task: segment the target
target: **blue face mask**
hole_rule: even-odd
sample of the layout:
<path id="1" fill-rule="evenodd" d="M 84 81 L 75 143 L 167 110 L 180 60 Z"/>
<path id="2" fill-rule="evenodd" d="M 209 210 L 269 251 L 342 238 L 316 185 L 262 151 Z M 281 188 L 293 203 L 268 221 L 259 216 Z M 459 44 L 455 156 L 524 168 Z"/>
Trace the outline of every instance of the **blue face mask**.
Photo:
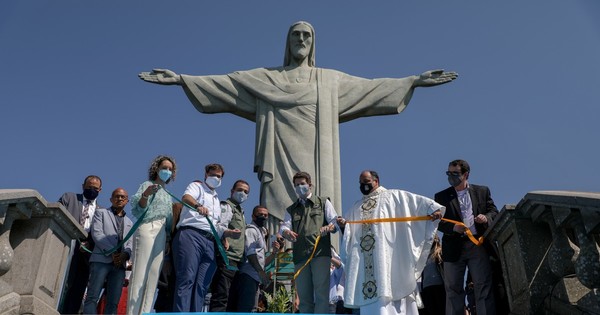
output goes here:
<path id="1" fill-rule="evenodd" d="M 159 178 L 164 182 L 166 183 L 170 178 L 172 176 L 172 172 L 170 170 L 166 169 L 161 169 L 158 174 Z"/>
<path id="2" fill-rule="evenodd" d="M 235 191 L 232 196 L 232 199 L 236 201 L 238 204 L 242 204 L 243 202 L 247 200 L 248 196 L 245 192 L 241 191 Z"/>
<path id="3" fill-rule="evenodd" d="M 309 192 L 309 185 L 297 185 L 299 186 L 295 186 L 295 191 L 300 198 L 304 199 L 308 196 Z"/>

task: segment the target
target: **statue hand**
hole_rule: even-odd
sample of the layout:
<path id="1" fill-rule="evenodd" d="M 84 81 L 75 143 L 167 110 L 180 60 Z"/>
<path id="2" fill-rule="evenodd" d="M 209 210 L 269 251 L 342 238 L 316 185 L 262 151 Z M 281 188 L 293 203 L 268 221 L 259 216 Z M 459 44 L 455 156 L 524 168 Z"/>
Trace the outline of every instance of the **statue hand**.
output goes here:
<path id="1" fill-rule="evenodd" d="M 415 81 L 413 85 L 415 87 L 427 87 L 439 85 L 447 83 L 455 80 L 459 75 L 455 72 L 446 72 L 443 70 L 439 69 L 437 70 L 433 70 L 427 71 L 421 74 Z"/>
<path id="2" fill-rule="evenodd" d="M 153 72 L 142 72 L 137 76 L 141 79 L 147 82 L 166 85 L 180 85 L 181 81 L 180 76 L 174 72 L 170 70 L 166 69 L 153 69 Z"/>

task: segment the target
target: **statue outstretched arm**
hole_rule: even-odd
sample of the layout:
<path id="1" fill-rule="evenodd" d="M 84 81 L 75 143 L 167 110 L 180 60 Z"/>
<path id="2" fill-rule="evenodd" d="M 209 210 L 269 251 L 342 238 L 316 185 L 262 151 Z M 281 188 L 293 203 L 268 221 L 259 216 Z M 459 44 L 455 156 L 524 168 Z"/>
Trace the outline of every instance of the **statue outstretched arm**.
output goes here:
<path id="1" fill-rule="evenodd" d="M 142 72 L 137 76 L 141 79 L 145 81 L 157 84 L 168 85 L 181 85 L 181 76 L 170 70 L 166 69 L 154 69 L 150 72 Z"/>
<path id="2" fill-rule="evenodd" d="M 450 82 L 454 80 L 458 77 L 458 73 L 454 72 L 446 72 L 441 69 L 433 70 L 427 71 L 421 74 L 413 83 L 413 87 L 427 87 L 439 85 L 444 84 Z"/>

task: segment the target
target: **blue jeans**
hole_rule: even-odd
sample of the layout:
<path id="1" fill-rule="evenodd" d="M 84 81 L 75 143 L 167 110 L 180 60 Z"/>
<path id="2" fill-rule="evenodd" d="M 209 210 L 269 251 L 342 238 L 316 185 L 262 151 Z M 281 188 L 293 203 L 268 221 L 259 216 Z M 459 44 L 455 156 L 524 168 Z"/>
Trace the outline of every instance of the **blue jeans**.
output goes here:
<path id="1" fill-rule="evenodd" d="M 173 312 L 202 312 L 204 304 L 204 299 L 213 276 L 216 270 L 215 249 L 214 242 L 194 228 L 183 227 L 178 230 L 173 240 L 173 256 L 175 264 L 176 278 L 175 292 L 173 304 Z"/>
<path id="2" fill-rule="evenodd" d="M 90 275 L 87 290 L 87 295 L 84 304 L 83 314 L 97 314 L 97 304 L 100 297 L 100 292 L 106 280 L 106 301 L 105 314 L 116 314 L 117 308 L 121 295 L 125 277 L 125 269 L 121 267 L 117 267 L 110 263 L 92 262 L 90 265 Z"/>

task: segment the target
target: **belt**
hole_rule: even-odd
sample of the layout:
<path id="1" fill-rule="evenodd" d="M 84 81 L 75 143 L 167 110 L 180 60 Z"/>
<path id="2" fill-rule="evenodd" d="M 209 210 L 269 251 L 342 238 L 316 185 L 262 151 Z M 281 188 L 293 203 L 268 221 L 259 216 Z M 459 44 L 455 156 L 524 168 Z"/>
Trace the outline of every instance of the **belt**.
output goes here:
<path id="1" fill-rule="evenodd" d="M 190 229 L 195 231 L 206 238 L 211 241 L 215 241 L 215 238 L 212 232 L 207 231 L 199 229 L 195 227 L 187 226 L 183 226 L 185 227 L 180 227 L 179 230 L 185 230 Z"/>

